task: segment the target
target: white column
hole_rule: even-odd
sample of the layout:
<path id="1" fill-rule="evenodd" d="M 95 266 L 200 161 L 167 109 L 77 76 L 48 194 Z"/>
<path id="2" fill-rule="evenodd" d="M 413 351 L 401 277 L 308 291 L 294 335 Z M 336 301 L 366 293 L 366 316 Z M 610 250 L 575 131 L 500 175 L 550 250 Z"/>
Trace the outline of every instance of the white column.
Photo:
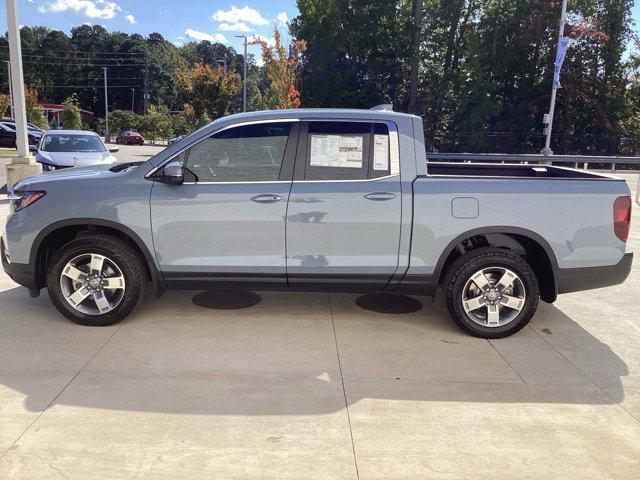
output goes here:
<path id="1" fill-rule="evenodd" d="M 11 69 L 11 84 L 14 101 L 14 109 L 16 132 L 16 144 L 19 157 L 25 157 L 29 155 L 26 123 L 27 121 L 26 115 L 25 96 L 23 74 L 20 35 L 17 11 L 17 0 L 6 0 L 7 12 L 8 34 Z"/>

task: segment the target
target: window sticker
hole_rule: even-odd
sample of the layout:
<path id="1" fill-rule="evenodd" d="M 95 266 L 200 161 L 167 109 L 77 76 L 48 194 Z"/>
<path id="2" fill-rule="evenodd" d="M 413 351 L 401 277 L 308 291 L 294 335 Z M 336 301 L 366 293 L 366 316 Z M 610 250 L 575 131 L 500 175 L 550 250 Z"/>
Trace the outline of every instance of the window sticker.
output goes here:
<path id="1" fill-rule="evenodd" d="M 385 171 L 389 169 L 389 144 L 387 135 L 374 135 L 374 170 L 379 171 Z"/>
<path id="2" fill-rule="evenodd" d="M 311 134 L 310 166 L 321 167 L 358 168 L 362 168 L 363 160 L 363 137 L 358 135 L 351 136 L 347 135 Z"/>

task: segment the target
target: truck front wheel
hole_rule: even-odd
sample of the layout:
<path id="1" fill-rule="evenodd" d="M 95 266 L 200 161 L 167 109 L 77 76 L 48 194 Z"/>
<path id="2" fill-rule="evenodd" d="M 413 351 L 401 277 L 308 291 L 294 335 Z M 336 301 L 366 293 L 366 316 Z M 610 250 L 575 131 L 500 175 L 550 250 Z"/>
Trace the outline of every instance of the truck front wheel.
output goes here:
<path id="1" fill-rule="evenodd" d="M 127 243 L 115 237 L 104 235 L 82 236 L 68 243 L 58 250 L 50 262 L 47 277 L 47 288 L 53 304 L 64 316 L 76 323 L 89 326 L 107 326 L 115 324 L 129 315 L 142 299 L 146 279 L 144 266 L 139 256 Z"/>
<path id="2" fill-rule="evenodd" d="M 537 308 L 539 300 L 539 286 L 535 273 L 526 261 L 517 255 L 507 250 L 494 248 L 482 248 L 470 252 L 457 259 L 448 270 L 443 285 L 443 292 L 448 310 L 455 323 L 464 331 L 474 336 L 487 339 L 508 337 L 526 326 L 532 318 Z"/>

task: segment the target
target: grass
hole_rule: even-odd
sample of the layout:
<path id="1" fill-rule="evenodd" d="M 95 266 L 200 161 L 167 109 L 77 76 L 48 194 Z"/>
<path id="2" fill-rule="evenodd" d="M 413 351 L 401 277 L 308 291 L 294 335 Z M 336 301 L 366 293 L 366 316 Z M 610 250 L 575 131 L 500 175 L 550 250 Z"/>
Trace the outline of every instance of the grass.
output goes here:
<path id="1" fill-rule="evenodd" d="M 17 150 L 16 149 L 0 148 L 0 155 L 13 155 L 17 154 Z"/>

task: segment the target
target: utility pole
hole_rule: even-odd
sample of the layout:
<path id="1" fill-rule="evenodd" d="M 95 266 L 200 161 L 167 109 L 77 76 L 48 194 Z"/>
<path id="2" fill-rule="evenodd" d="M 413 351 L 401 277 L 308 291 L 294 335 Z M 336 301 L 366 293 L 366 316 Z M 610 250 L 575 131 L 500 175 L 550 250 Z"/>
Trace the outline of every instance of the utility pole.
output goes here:
<path id="1" fill-rule="evenodd" d="M 107 76 L 107 67 L 103 67 L 104 79 L 104 91 L 105 113 L 105 142 L 110 142 L 109 122 L 108 99 Z"/>
<path id="2" fill-rule="evenodd" d="M 132 94 L 132 108 L 131 106 L 132 113 L 136 113 L 134 112 L 135 100 L 135 88 L 131 88 Z"/>
<path id="3" fill-rule="evenodd" d="M 143 102 L 143 114 L 146 115 L 148 107 L 148 101 L 150 96 L 148 92 L 148 75 L 149 67 L 148 56 L 145 55 L 144 81 Z"/>
<path id="4" fill-rule="evenodd" d="M 10 61 L 6 61 L 8 73 L 9 99 L 10 97 L 10 118 L 11 120 L 15 120 L 14 111 L 14 101 L 12 87 L 11 67 L 11 63 Z"/>
<path id="5" fill-rule="evenodd" d="M 557 92 L 559 85 L 556 84 L 555 79 L 555 72 L 554 77 L 549 111 L 547 115 L 545 115 L 544 122 L 546 125 L 546 135 L 545 146 L 541 153 L 544 155 L 553 155 L 553 151 L 551 149 L 551 140 L 553 125 Z M 568 0 L 563 0 L 561 10 L 558 42 L 556 59 L 561 51 L 566 21 L 567 7 Z M 554 69 L 555 68 L 555 61 L 554 64 Z"/>
<path id="6" fill-rule="evenodd" d="M 246 112 L 247 110 L 247 55 L 248 39 L 247 35 L 236 35 L 235 38 L 244 38 L 244 45 L 243 68 L 243 111 Z"/>

